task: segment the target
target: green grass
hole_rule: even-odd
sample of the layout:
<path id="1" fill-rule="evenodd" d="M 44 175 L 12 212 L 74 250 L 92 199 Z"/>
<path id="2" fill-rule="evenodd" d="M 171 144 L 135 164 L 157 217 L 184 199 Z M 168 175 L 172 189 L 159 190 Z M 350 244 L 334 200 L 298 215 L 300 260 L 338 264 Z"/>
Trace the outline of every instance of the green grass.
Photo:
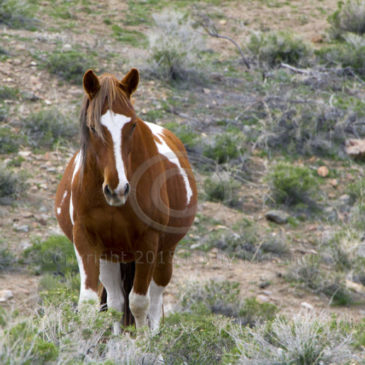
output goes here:
<path id="1" fill-rule="evenodd" d="M 112 25 L 111 27 L 114 38 L 123 43 L 131 44 L 132 46 L 139 47 L 146 47 L 147 45 L 147 37 L 142 33 L 138 31 L 123 28 L 118 25 Z"/>
<path id="2" fill-rule="evenodd" d="M 46 273 L 64 276 L 67 274 L 75 274 L 78 272 L 78 268 L 73 245 L 65 236 L 59 236 L 55 235 L 50 237 L 43 241 L 38 240 L 30 247 L 24 251 L 24 259 L 30 267 L 31 267 L 38 273 Z"/>
<path id="3" fill-rule="evenodd" d="M 72 50 L 68 50 L 66 51 L 57 49 L 50 53 L 46 55 L 46 59 L 44 61 L 40 60 L 41 66 L 47 69 L 50 73 L 55 75 L 61 79 L 70 83 L 78 85 L 82 85 L 82 78 L 86 70 L 90 68 L 95 68 L 97 62 L 94 55 L 92 51 L 85 53 L 76 49 L 76 47 Z"/>
<path id="4" fill-rule="evenodd" d="M 23 132 L 27 139 L 28 144 L 34 148 L 38 149 L 51 148 L 58 143 L 73 141 L 78 135 L 78 129 L 76 124 L 68 117 L 59 112 L 58 110 L 53 108 L 54 109 L 44 109 L 36 113 L 30 114 L 22 121 L 23 125 Z"/>
<path id="5" fill-rule="evenodd" d="M 0 3 L 0 23 L 12 28 L 18 29 L 23 28 L 32 30 L 36 29 L 39 22 L 35 17 L 37 11 L 37 7 L 35 2 L 31 1 L 21 0 L 2 0 Z"/>

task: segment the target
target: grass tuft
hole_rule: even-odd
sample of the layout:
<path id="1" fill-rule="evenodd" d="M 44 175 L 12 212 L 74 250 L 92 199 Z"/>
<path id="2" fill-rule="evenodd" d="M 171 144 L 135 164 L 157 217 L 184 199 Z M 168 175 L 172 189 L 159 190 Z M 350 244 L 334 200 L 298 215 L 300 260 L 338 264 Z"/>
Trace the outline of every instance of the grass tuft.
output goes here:
<path id="1" fill-rule="evenodd" d="M 21 196 L 24 192 L 26 187 L 25 178 L 23 175 L 14 173 L 1 164 L 0 166 L 0 205 L 8 205 Z"/>

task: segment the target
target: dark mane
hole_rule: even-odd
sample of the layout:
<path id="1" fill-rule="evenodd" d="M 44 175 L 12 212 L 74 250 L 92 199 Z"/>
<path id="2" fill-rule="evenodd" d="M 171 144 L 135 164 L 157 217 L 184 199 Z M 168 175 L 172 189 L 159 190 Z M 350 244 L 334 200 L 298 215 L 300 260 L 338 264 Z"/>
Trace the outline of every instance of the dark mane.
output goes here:
<path id="1" fill-rule="evenodd" d="M 87 95 L 84 96 L 83 102 L 80 114 L 80 144 L 82 156 L 82 162 L 81 173 L 82 175 L 86 162 L 86 154 L 89 142 L 89 127 L 93 127 L 97 135 L 102 139 L 104 139 L 100 119 L 102 115 L 106 110 L 111 109 L 118 103 L 122 108 L 126 110 L 127 114 L 134 115 L 134 109 L 132 103 L 122 89 L 121 83 L 111 74 L 104 74 L 99 77 L 100 84 L 100 88 L 91 101 Z"/>

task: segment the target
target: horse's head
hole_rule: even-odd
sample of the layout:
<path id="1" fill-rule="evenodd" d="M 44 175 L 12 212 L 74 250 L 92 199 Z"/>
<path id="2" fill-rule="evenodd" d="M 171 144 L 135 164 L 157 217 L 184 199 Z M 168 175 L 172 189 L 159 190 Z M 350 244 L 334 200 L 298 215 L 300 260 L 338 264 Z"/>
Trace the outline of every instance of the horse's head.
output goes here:
<path id="1" fill-rule="evenodd" d="M 137 122 L 137 118 L 130 100 L 132 93 L 136 90 L 139 80 L 139 72 L 135 69 L 131 69 L 124 78 L 120 81 L 110 74 L 104 74 L 98 78 L 91 69 L 86 72 L 83 79 L 83 84 L 86 94 L 81 115 L 81 124 L 82 146 L 84 159 L 84 166 L 88 163 L 87 159 L 92 157 L 93 166 L 102 181 L 101 187 L 107 203 L 112 206 L 120 206 L 126 203 L 130 189 L 129 181 L 130 175 L 129 157 L 132 145 L 133 135 Z"/>

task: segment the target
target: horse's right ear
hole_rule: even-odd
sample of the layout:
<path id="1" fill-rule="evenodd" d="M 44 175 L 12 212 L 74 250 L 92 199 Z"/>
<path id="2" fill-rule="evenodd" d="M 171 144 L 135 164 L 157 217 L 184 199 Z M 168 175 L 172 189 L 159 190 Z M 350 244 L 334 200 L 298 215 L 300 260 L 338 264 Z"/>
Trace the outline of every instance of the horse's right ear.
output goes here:
<path id="1" fill-rule="evenodd" d="M 95 73 L 90 69 L 85 72 L 85 73 L 83 77 L 83 85 L 84 89 L 88 96 L 90 100 L 94 97 L 99 90 L 100 89 L 100 85 L 99 80 Z"/>

